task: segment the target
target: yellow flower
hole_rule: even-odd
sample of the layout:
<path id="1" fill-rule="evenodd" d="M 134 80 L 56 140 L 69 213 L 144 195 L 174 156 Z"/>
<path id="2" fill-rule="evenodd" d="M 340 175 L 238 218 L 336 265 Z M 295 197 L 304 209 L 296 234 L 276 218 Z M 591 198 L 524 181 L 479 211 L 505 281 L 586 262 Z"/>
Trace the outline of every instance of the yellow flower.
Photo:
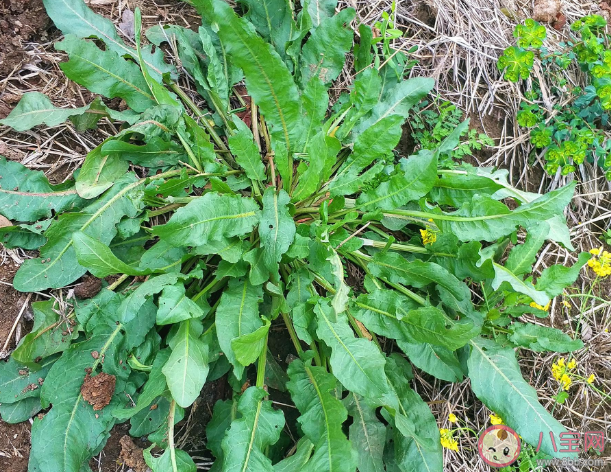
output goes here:
<path id="1" fill-rule="evenodd" d="M 567 364 L 568 369 L 574 369 L 577 365 L 577 363 L 575 359 L 573 359 Z"/>
<path id="2" fill-rule="evenodd" d="M 565 366 L 565 359 L 563 358 L 559 358 L 557 362 L 558 366 L 563 367 Z"/>
<path id="3" fill-rule="evenodd" d="M 565 299 L 562 303 L 564 307 L 569 308 L 571 307 L 570 303 L 567 301 Z"/>
<path id="4" fill-rule="evenodd" d="M 453 413 L 449 414 L 448 419 L 451 423 L 455 423 L 459 420 L 457 418 Z"/>
<path id="5" fill-rule="evenodd" d="M 595 274 L 603 278 L 611 275 L 611 254 L 607 251 L 601 251 L 601 249 L 591 249 L 590 252 L 593 256 L 588 262 L 588 266 L 592 269 Z"/>
<path id="6" fill-rule="evenodd" d="M 433 222 L 435 221 L 431 218 L 427 220 L 429 221 L 427 222 Z"/>
<path id="7" fill-rule="evenodd" d="M 434 243 L 437 240 L 436 233 L 432 231 L 427 228 L 428 229 L 422 230 L 421 228 L 420 232 L 422 237 L 423 244 L 426 245 Z"/>
<path id="8" fill-rule="evenodd" d="M 594 374 L 592 374 L 588 377 L 587 382 L 589 384 L 593 384 L 596 378 Z"/>
<path id="9" fill-rule="evenodd" d="M 548 311 L 550 307 L 551 303 L 551 301 L 550 301 L 544 306 L 542 306 L 534 302 L 531 302 L 530 305 L 531 307 L 536 308 L 543 311 Z"/>
<path id="10" fill-rule="evenodd" d="M 458 445 L 457 441 L 453 438 L 453 434 L 450 430 L 446 429 L 440 429 L 440 440 L 442 447 L 458 452 Z"/>
<path id="11" fill-rule="evenodd" d="M 567 391 L 572 383 L 572 381 L 570 377 L 565 373 L 566 374 L 563 374 L 559 381 L 565 391 Z"/>
<path id="12" fill-rule="evenodd" d="M 493 425 L 497 425 L 504 424 L 502 418 L 501 418 L 495 414 L 491 414 L 490 417 L 490 421 Z"/>

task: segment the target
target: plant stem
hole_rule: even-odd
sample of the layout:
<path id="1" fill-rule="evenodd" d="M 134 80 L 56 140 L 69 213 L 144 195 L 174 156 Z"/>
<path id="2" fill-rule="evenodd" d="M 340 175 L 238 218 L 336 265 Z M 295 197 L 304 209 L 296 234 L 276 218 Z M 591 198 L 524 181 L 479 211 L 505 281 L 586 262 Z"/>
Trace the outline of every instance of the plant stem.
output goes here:
<path id="1" fill-rule="evenodd" d="M 283 312 L 281 315 L 289 333 L 291 339 L 298 354 L 300 358 L 304 352 L 301 346 L 300 341 L 297 336 L 292 322 L 288 314 Z"/>
<path id="2" fill-rule="evenodd" d="M 108 290 L 113 291 L 124 281 L 129 277 L 127 274 L 123 274 L 117 280 L 107 287 Z"/>
<path id="3" fill-rule="evenodd" d="M 203 172 L 203 167 L 202 169 L 201 164 L 193 152 L 189 144 L 184 137 L 183 137 L 181 132 L 178 132 L 177 135 L 183 147 L 184 148 L 193 164 L 198 171 L 199 172 Z"/>
<path id="4" fill-rule="evenodd" d="M 267 350 L 268 334 L 266 334 L 264 346 L 258 360 L 257 370 L 256 387 L 263 388 L 265 384 L 265 378 L 266 360 Z"/>
<path id="5" fill-rule="evenodd" d="M 173 472 L 178 472 L 176 457 L 174 439 L 174 428 L 175 410 L 176 404 L 175 400 L 171 400 L 168 417 L 168 444 L 169 448 Z"/>

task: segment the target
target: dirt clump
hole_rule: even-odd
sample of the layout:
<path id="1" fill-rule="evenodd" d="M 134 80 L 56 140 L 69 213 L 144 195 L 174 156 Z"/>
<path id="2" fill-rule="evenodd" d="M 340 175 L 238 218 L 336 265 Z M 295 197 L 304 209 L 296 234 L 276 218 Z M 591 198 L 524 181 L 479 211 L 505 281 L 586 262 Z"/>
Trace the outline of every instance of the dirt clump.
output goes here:
<path id="1" fill-rule="evenodd" d="M 82 279 L 81 283 L 76 286 L 74 290 L 75 296 L 80 299 L 88 299 L 93 297 L 99 293 L 102 287 L 102 280 L 90 275 L 85 275 Z"/>
<path id="2" fill-rule="evenodd" d="M 42 0 L 0 0 L 0 43 L 2 47 L 0 51 L 0 77 L 6 77 L 15 71 L 19 70 L 29 57 L 25 52 L 23 43 L 39 38 L 44 35 L 46 29 L 50 22 L 43 5 Z"/>
<path id="3" fill-rule="evenodd" d="M 93 410 L 97 411 L 101 410 L 110 403 L 115 390 L 116 379 L 114 375 L 107 374 L 103 372 L 91 378 L 90 373 L 87 373 L 81 388 L 81 394 L 83 395 L 83 399 L 93 406 Z"/>
<path id="4" fill-rule="evenodd" d="M 121 449 L 120 458 L 126 466 L 132 469 L 136 472 L 145 472 L 148 468 L 143 456 L 143 449 L 136 445 L 130 436 L 124 434 L 120 440 Z"/>

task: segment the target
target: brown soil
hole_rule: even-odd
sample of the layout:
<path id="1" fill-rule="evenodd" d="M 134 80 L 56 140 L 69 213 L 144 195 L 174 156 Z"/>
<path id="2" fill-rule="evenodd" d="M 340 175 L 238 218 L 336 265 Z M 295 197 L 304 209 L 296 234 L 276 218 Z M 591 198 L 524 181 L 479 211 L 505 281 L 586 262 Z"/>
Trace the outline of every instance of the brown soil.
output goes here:
<path id="1" fill-rule="evenodd" d="M 126 466 L 132 469 L 136 472 L 144 472 L 147 470 L 147 466 L 144 460 L 143 453 L 143 449 L 137 446 L 129 435 L 124 435 L 120 440 L 121 449 L 120 458 Z"/>
<path id="2" fill-rule="evenodd" d="M 44 9 L 42 0 L 0 0 L 0 45 L 0 77 L 4 78 L 19 71 L 29 58 L 24 49 L 24 43 L 30 41 L 43 38 L 46 34 L 46 28 L 49 23 L 49 19 Z M 0 114 L 4 105 L 0 101 Z"/>
<path id="3" fill-rule="evenodd" d="M 83 399 L 92 405 L 94 410 L 98 411 L 101 410 L 110 403 L 115 389 L 116 380 L 115 376 L 102 372 L 92 378 L 88 372 L 81 388 L 81 394 L 83 395 Z"/>
<path id="4" fill-rule="evenodd" d="M 30 448 L 30 425 L 28 422 L 14 425 L 6 423 L 0 420 L 0 469 L 4 472 L 26 472 Z"/>
<path id="5" fill-rule="evenodd" d="M 80 283 L 75 287 L 74 292 L 75 296 L 80 299 L 88 299 L 93 297 L 99 293 L 102 287 L 102 280 L 90 275 L 85 275 Z"/>
<path id="6" fill-rule="evenodd" d="M 0 263 L 0 282 L 5 282 L 0 284 L 0 307 L 3 307 L 0 311 L 0 351 L 8 337 L 16 318 L 22 307 L 26 299 L 26 295 L 17 291 L 10 285 L 17 270 L 18 266 L 7 256 L 3 263 Z M 13 333 L 7 347 L 9 351 L 15 347 L 15 333 Z M 4 358 L 6 353 L 0 352 L 0 358 Z"/>

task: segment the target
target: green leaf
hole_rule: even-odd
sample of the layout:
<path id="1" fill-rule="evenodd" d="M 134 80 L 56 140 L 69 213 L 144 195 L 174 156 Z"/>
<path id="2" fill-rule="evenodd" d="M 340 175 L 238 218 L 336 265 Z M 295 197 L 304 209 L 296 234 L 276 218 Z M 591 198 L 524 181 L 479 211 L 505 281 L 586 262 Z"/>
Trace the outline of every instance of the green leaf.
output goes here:
<path id="1" fill-rule="evenodd" d="M 409 311 L 405 314 L 401 320 L 404 324 L 406 330 L 411 338 L 416 341 L 422 343 L 427 343 L 447 348 L 451 350 L 455 350 L 465 345 L 472 338 L 479 333 L 479 329 L 470 322 L 455 323 L 449 320 L 441 310 L 433 307 L 423 307 L 418 309 Z"/>
<path id="2" fill-rule="evenodd" d="M 565 333 L 557 329 L 549 327 L 536 325 L 531 323 L 514 323 L 511 327 L 512 333 L 509 337 L 510 341 L 519 346 L 525 347 L 537 352 L 544 352 L 548 351 L 555 352 L 569 352 L 581 349 L 583 348 L 583 342 L 577 339 L 573 339 Z"/>
<path id="3" fill-rule="evenodd" d="M 14 424 L 25 422 L 42 410 L 42 405 L 39 397 L 32 397 L 17 402 L 8 404 L 4 403 L 0 405 L 0 417 L 5 423 Z"/>
<path id="4" fill-rule="evenodd" d="M 484 195 L 491 196 L 504 187 L 502 185 L 489 178 L 471 174 L 464 174 L 442 173 L 441 178 L 436 181 L 433 189 L 431 189 L 430 196 L 431 200 L 441 205 L 450 205 L 458 208 L 472 200 L 475 195 Z"/>
<path id="5" fill-rule="evenodd" d="M 518 277 L 505 267 L 495 263 L 493 263 L 495 274 L 494 280 L 492 282 L 492 288 L 495 290 L 499 289 L 502 283 L 507 282 L 515 291 L 529 296 L 535 302 L 541 305 L 546 305 L 549 301 L 550 298 L 545 291 L 538 291 L 529 281 L 524 281 L 519 277 Z"/>
<path id="6" fill-rule="evenodd" d="M 513 349 L 503 349 L 494 342 L 480 339 L 471 342 L 471 353 L 468 360 L 468 369 L 473 391 L 484 404 L 502 418 L 505 423 L 519 433 L 527 443 L 536 446 L 540 439 L 540 432 L 544 432 L 541 444 L 541 451 L 553 457 L 572 457 L 576 454 L 562 454 L 551 444 L 550 431 L 555 436 L 555 442 L 559 441 L 559 435 L 567 430 L 538 402 L 536 390 L 527 383 L 523 378 Z"/>
<path id="7" fill-rule="evenodd" d="M 244 17 L 253 24 L 259 34 L 275 47 L 276 50 L 281 57 L 285 57 L 286 53 L 287 44 L 291 39 L 293 32 L 296 27 L 293 17 L 292 4 L 286 0 L 239 0 L 249 8 Z"/>
<path id="8" fill-rule="evenodd" d="M 379 421 L 374 407 L 368 404 L 366 400 L 359 396 L 354 394 L 350 394 L 346 401 L 348 411 L 353 418 L 353 422 L 349 428 L 349 433 L 350 441 L 358 452 L 358 468 L 359 472 L 384 472 L 383 454 L 386 436 L 386 426 Z"/>
<path id="9" fill-rule="evenodd" d="M 296 452 L 292 455 L 275 464 L 273 467 L 274 472 L 294 472 L 303 470 L 309 460 L 313 450 L 314 446 L 311 441 L 306 438 L 301 438 L 296 445 Z"/>
<path id="10" fill-rule="evenodd" d="M 294 192 L 292 197 L 293 201 L 297 201 L 309 198 L 318 188 L 321 182 L 325 182 L 329 178 L 336 160 L 337 155 L 341 149 L 341 143 L 334 137 L 327 136 L 325 132 L 321 131 L 311 139 L 307 156 L 298 170 L 300 174 L 298 185 Z M 302 170 L 304 166 L 306 170 Z"/>
<path id="11" fill-rule="evenodd" d="M 212 192 L 209 192 L 178 210 L 172 217 L 167 224 L 155 227 L 152 235 L 157 236 L 175 246 L 198 246 L 206 243 L 210 240 L 218 240 L 234 236 L 238 236 L 248 233 L 259 221 L 259 209 L 254 200 L 237 196 L 223 195 Z"/>
<path id="12" fill-rule="evenodd" d="M 74 211 L 82 207 L 85 202 L 79 198 L 74 188 L 67 184 L 62 184 L 54 186 L 49 183 L 43 172 L 30 170 L 17 162 L 10 161 L 0 156 L 0 174 L 2 178 L 0 182 L 0 214 L 13 221 L 35 222 L 40 219 L 52 217 L 53 212 Z"/>
<path id="13" fill-rule="evenodd" d="M 330 305 L 325 302 L 319 302 L 314 309 L 318 319 L 317 334 L 331 349 L 330 363 L 333 369 L 334 374 L 345 388 L 367 398 L 376 398 L 386 393 L 388 388 L 386 378 L 383 370 L 385 362 L 384 357 L 373 343 L 365 339 L 356 338 L 345 315 L 337 316 L 337 322 L 331 321 L 335 315 Z"/>
<path id="14" fill-rule="evenodd" d="M 433 283 L 445 288 L 458 300 L 470 299 L 470 291 L 466 285 L 445 269 L 437 264 L 430 262 L 423 262 L 417 259 L 410 261 L 406 259 L 398 253 L 390 252 L 385 254 L 381 253 L 375 255 L 372 262 L 367 265 L 373 276 L 385 278 L 394 283 L 398 283 L 412 286 L 417 288 L 421 288 Z"/>
<path id="15" fill-rule="evenodd" d="M 39 379 L 44 379 L 54 363 L 57 359 L 57 356 L 50 357 L 41 361 L 36 367 L 36 369 L 31 368 L 26 365 L 19 362 L 12 356 L 7 361 L 0 364 L 0 404 L 7 404 L 14 403 L 26 399 L 40 396 L 40 384 Z"/>
<path id="16" fill-rule="evenodd" d="M 312 137 L 316 135 L 326 115 L 329 103 L 329 98 L 327 88 L 316 75 L 306 85 L 303 91 L 302 98 L 304 125 L 304 132 L 298 146 L 298 150 L 302 152 L 307 152 L 309 148 Z"/>
<path id="17" fill-rule="evenodd" d="M 311 360 L 304 363 L 301 359 L 297 359 L 289 364 L 288 374 L 291 380 L 286 384 L 292 399 L 301 414 L 298 420 L 305 435 L 315 446 L 315 452 L 309 464 L 310 468 L 304 470 L 317 470 L 321 472 L 344 471 L 355 471 L 357 464 L 357 455 L 342 430 L 342 424 L 347 420 L 347 411 L 343 404 L 334 394 L 337 388 L 337 380 L 322 367 L 312 367 Z"/>
<path id="18" fill-rule="evenodd" d="M 583 252 L 579 254 L 577 262 L 572 267 L 567 267 L 563 265 L 554 265 L 544 269 L 537 281 L 536 285 L 536 289 L 545 292 L 551 298 L 562 294 L 565 288 L 575 283 L 583 266 L 588 262 L 591 257 L 588 253 Z"/>
<path id="19" fill-rule="evenodd" d="M 259 234 L 263 251 L 264 264 L 271 273 L 277 273 L 282 255 L 286 253 L 293 242 L 296 232 L 296 226 L 289 212 L 290 196 L 283 190 L 277 191 L 272 187 L 268 187 L 263 196 L 263 210 L 259 226 Z"/>
<path id="20" fill-rule="evenodd" d="M 118 97 L 123 99 L 131 109 L 137 112 L 142 112 L 155 104 L 153 96 L 138 66 L 132 62 L 125 60 L 112 50 L 101 51 L 93 42 L 81 39 L 68 34 L 61 42 L 55 44 L 56 50 L 65 51 L 69 56 L 70 60 L 59 65 L 68 78 L 96 93 L 112 98 Z"/>
<path id="21" fill-rule="evenodd" d="M 128 161 L 124 161 L 117 155 L 110 156 L 102 154 L 102 149 L 103 143 L 88 153 L 77 177 L 75 188 L 81 198 L 90 199 L 97 197 L 109 188 L 122 176 L 128 171 L 129 165 Z"/>
<path id="22" fill-rule="evenodd" d="M 29 470 L 40 472 L 52 470 L 61 470 L 67 472 L 80 472 L 82 468 L 104 443 L 115 421 L 111 414 L 113 409 L 123 405 L 128 401 L 124 391 L 129 370 L 126 366 L 128 346 L 122 333 L 123 325 L 111 327 L 101 322 L 87 341 L 72 345 L 53 366 L 46 378 L 41 391 L 42 402 L 45 407 L 52 405 L 51 410 L 41 419 L 35 419 L 32 428 L 32 448 L 30 454 Z M 110 405 L 96 411 L 82 398 L 81 389 L 86 373 L 85 369 L 89 368 L 96 374 L 99 366 L 105 373 L 115 377 L 114 393 Z M 94 360 L 92 351 L 98 352 L 98 358 Z"/>
<path id="23" fill-rule="evenodd" d="M 11 357 L 18 361 L 28 365 L 32 368 L 36 369 L 40 368 L 36 360 L 42 359 L 56 353 L 61 352 L 68 348 L 70 341 L 76 338 L 78 334 L 74 321 L 61 312 L 55 305 L 55 300 L 52 299 L 48 301 L 32 303 L 32 309 L 34 313 L 34 324 L 30 333 L 25 336 L 20 342 L 17 348 L 13 352 Z"/>
<path id="24" fill-rule="evenodd" d="M 90 106 L 86 106 L 78 108 L 59 108 L 55 107 L 47 96 L 38 92 L 26 92 L 22 97 L 18 104 L 5 119 L 0 120 L 0 124 L 11 127 L 17 131 L 25 131 L 42 124 L 52 127 L 56 126 L 65 122 L 68 118 L 82 115 L 88 112 Z"/>
<path id="25" fill-rule="evenodd" d="M 394 446 L 394 455 L 401 471 L 418 472 L 424 471 L 437 472 L 443 472 L 443 457 L 439 431 L 435 419 L 428 406 L 417 393 L 410 388 L 408 380 L 404 377 L 402 364 L 406 362 L 399 356 L 395 354 L 387 358 L 386 371 L 390 385 L 399 402 L 398 409 L 395 413 L 395 426 L 393 430 Z"/>
<path id="26" fill-rule="evenodd" d="M 130 55 L 134 60 L 139 61 L 137 52 L 133 49 L 126 46 L 119 36 L 113 23 L 108 19 L 96 14 L 86 6 L 82 0 L 43 0 L 47 13 L 57 27 L 66 35 L 73 34 L 80 38 L 88 38 L 94 36 L 102 40 L 109 50 L 116 52 L 120 56 Z M 145 51 L 144 55 L 146 63 L 153 71 L 157 78 L 161 78 L 162 74 L 169 73 L 175 74 L 175 68 L 163 62 L 163 53 L 159 47 L 153 54 L 150 50 Z"/>
<path id="27" fill-rule="evenodd" d="M 408 357 L 410 361 L 418 368 L 439 379 L 450 382 L 460 382 L 463 378 L 463 373 L 461 365 L 455 352 L 441 346 L 437 346 L 426 343 L 415 343 L 398 341 L 398 346 Z"/>
<path id="28" fill-rule="evenodd" d="M 208 360 L 208 347 L 200 337 L 203 331 L 203 327 L 200 322 L 193 320 L 188 320 L 180 323 L 178 331 L 169 340 L 172 352 L 162 371 L 166 378 L 168 387 L 176 403 L 183 408 L 187 408 L 197 399 L 204 384 L 209 371 Z"/>
<path id="29" fill-rule="evenodd" d="M 524 25 L 517 25 L 514 30 L 514 35 L 517 39 L 518 46 L 524 48 L 539 48 L 543 45 L 543 41 L 546 39 L 547 33 L 546 28 L 536 21 L 529 18 L 525 20 Z"/>
<path id="30" fill-rule="evenodd" d="M 180 161 L 187 162 L 187 157 L 183 148 L 179 145 L 171 141 L 166 141 L 159 137 L 153 137 L 144 145 L 136 145 L 117 140 L 112 140 L 108 141 L 102 145 L 102 155 L 108 155 L 110 159 L 114 156 L 118 156 L 125 160 L 129 161 L 136 165 L 147 167 L 163 167 L 175 165 Z"/>
<path id="31" fill-rule="evenodd" d="M 355 137 L 371 127 L 388 116 L 395 115 L 399 115 L 404 118 L 408 118 L 410 109 L 429 93 L 433 88 L 435 84 L 434 79 L 418 77 L 403 81 L 396 86 L 389 90 L 385 91 L 384 95 L 373 108 L 370 113 L 358 122 L 353 131 Z"/>
<path id="32" fill-rule="evenodd" d="M 170 356 L 170 349 L 165 349 L 158 352 L 153 363 L 150 375 L 141 392 L 134 407 L 130 408 L 119 408 L 112 411 L 113 416 L 120 420 L 124 420 L 130 418 L 147 408 L 154 402 L 156 398 L 163 394 L 167 388 L 166 378 L 162 372 L 162 368 L 167 362 Z"/>
<path id="33" fill-rule="evenodd" d="M 180 284 L 164 287 L 158 301 L 159 309 L 157 313 L 156 322 L 157 325 L 164 325 L 176 323 L 192 319 L 202 319 L 210 308 L 208 305 L 205 312 L 202 306 L 202 301 L 197 303 L 187 296 L 184 284 Z M 204 303 L 206 301 L 200 298 Z"/>
<path id="34" fill-rule="evenodd" d="M 523 49 L 519 47 L 512 46 L 505 49 L 503 55 L 501 55 L 498 61 L 497 66 L 500 71 L 505 70 L 504 78 L 512 82 L 517 82 L 522 79 L 527 79 L 529 76 L 534 64 L 534 53 Z"/>
<path id="35" fill-rule="evenodd" d="M 347 195 L 355 193 L 359 187 L 351 184 L 357 177 L 361 171 L 367 167 L 377 159 L 382 159 L 390 155 L 399 142 L 403 131 L 402 126 L 404 118 L 398 115 L 392 115 L 380 121 L 357 137 L 354 146 L 353 151 L 334 178 L 330 185 L 331 195 Z"/>
<path id="36" fill-rule="evenodd" d="M 150 452 L 153 446 L 144 450 L 143 454 L 146 464 L 151 468 L 153 472 L 197 472 L 197 467 L 193 460 L 188 453 L 179 449 L 173 449 L 174 459 L 172 459 L 172 453 L 170 449 L 166 449 L 162 455 L 158 457 L 153 457 Z"/>
<path id="37" fill-rule="evenodd" d="M 346 54 L 350 51 L 352 44 L 353 32 L 350 27 L 343 27 L 355 18 L 355 11 L 352 7 L 341 10 L 338 14 L 322 20 L 316 29 L 314 29 L 302 49 L 300 65 L 302 87 L 306 85 L 312 77 L 317 76 L 324 84 L 329 85 L 338 77 L 343 68 Z M 334 47 L 329 47 L 330 43 Z"/>
<path id="38" fill-rule="evenodd" d="M 23 225 L 11 226 L 5 226 L 0 228 L 0 243 L 7 249 L 21 248 L 27 250 L 32 250 L 37 249 L 44 244 L 48 240 L 40 233 L 43 228 L 43 225 L 32 225 L 22 224 Z M 51 223 L 51 220 L 46 220 L 47 226 Z M 35 228 L 40 226 L 40 230 Z"/>
<path id="39" fill-rule="evenodd" d="M 212 417 L 206 426 L 206 436 L 207 442 L 206 446 L 220 462 L 222 465 L 223 459 L 222 441 L 232 422 L 237 417 L 237 402 L 234 400 L 218 400 L 214 405 Z"/>
<path id="40" fill-rule="evenodd" d="M 417 200 L 427 194 L 433 187 L 437 178 L 437 154 L 427 150 L 422 150 L 417 154 L 408 158 L 403 158 L 397 166 L 395 172 L 388 181 L 382 183 L 376 188 L 360 195 L 356 203 L 358 208 L 363 211 L 390 210 L 403 206 L 411 201 Z"/>
<path id="41" fill-rule="evenodd" d="M 45 234 L 49 241 L 40 250 L 40 258 L 26 260 L 22 265 L 15 276 L 14 283 L 16 289 L 22 291 L 40 291 L 49 288 L 58 288 L 66 286 L 85 274 L 86 269 L 78 264 L 72 240 L 72 234 L 77 231 L 82 231 L 89 235 L 97 237 L 102 244 L 109 244 L 116 233 L 115 225 L 125 216 L 135 216 L 138 210 L 139 197 L 130 193 L 143 181 L 135 181 L 131 173 L 120 178 L 111 189 L 101 198 L 78 213 L 64 213 L 55 221 L 51 225 Z"/>
<path id="42" fill-rule="evenodd" d="M 276 51 L 260 37 L 256 33 L 246 20 L 238 17 L 230 6 L 219 0 L 199 0 L 201 14 L 211 22 L 223 26 L 217 29 L 219 37 L 233 63 L 243 70 L 248 91 L 259 107 L 271 131 L 271 137 L 274 142 L 279 143 L 290 153 L 299 139 L 302 129 L 301 106 L 298 89 L 289 71 Z"/>
<path id="43" fill-rule="evenodd" d="M 377 290 L 369 294 L 363 294 L 358 297 L 355 304 L 357 308 L 354 312 L 354 317 L 364 324 L 367 329 L 379 335 L 393 339 L 407 341 L 413 341 L 409 334 L 406 325 L 398 318 L 403 318 L 404 314 L 414 309 L 418 306 L 415 302 L 396 291 L 386 290 Z"/>
<path id="44" fill-rule="evenodd" d="M 576 184 L 574 182 L 566 186 L 546 194 L 531 202 L 521 206 L 511 212 L 505 205 L 488 197 L 482 196 L 475 196 L 471 202 L 466 204 L 458 211 L 451 213 L 446 213 L 437 220 L 435 215 L 431 215 L 444 232 L 453 233 L 462 241 L 473 241 L 482 240 L 492 242 L 515 231 L 517 225 L 529 230 L 539 225 L 541 221 L 546 221 L 556 215 L 561 214 L 572 198 Z"/>
<path id="45" fill-rule="evenodd" d="M 238 360 L 232 348 L 233 340 L 253 333 L 264 325 L 260 318 L 258 305 L 262 300 L 262 286 L 251 286 L 248 280 L 232 279 L 223 293 L 220 303 L 216 311 L 216 325 L 219 344 L 223 352 L 234 367 L 234 373 L 238 379 L 242 377 L 244 367 Z"/>
<path id="46" fill-rule="evenodd" d="M 234 156 L 236 161 L 245 171 L 248 178 L 255 182 L 264 182 L 267 178 L 265 168 L 259 150 L 254 142 L 254 138 L 252 132 L 241 120 L 236 117 L 233 122 L 239 130 L 228 139 L 229 146 Z"/>
<path id="47" fill-rule="evenodd" d="M 222 443 L 224 454 L 223 472 L 273 472 L 272 462 L 265 454 L 266 449 L 278 441 L 285 422 L 282 411 L 272 409 L 272 401 L 263 401 L 268 392 L 259 387 L 250 387 L 242 395 L 238 404 L 238 411 L 242 414 L 241 418 L 234 420 Z"/>
<path id="48" fill-rule="evenodd" d="M 260 356 L 267 344 L 267 338 L 271 323 L 266 317 L 265 320 L 265 324 L 252 333 L 243 335 L 239 337 L 232 339 L 231 344 L 231 348 L 238 362 L 243 365 L 247 366 L 255 362 Z"/>
<path id="49" fill-rule="evenodd" d="M 536 259 L 537 254 L 546 240 L 550 230 L 548 222 L 542 222 L 530 231 L 527 235 L 525 243 L 514 247 L 511 251 L 505 265 L 507 269 L 517 276 L 519 276 L 530 273 L 533 265 Z"/>
<path id="50" fill-rule="evenodd" d="M 335 14 L 335 9 L 337 5 L 337 0 L 304 0 L 303 4 L 305 9 L 311 18 L 313 28 L 317 28 L 325 19 L 330 18 Z"/>
<path id="51" fill-rule="evenodd" d="M 99 278 L 103 278 L 115 274 L 125 274 L 135 276 L 151 274 L 151 271 L 137 269 L 132 267 L 118 259 L 112 252 L 108 246 L 89 236 L 82 232 L 75 232 L 72 236 L 73 244 L 79 264 L 84 267 L 95 276 Z"/>
<path id="52" fill-rule="evenodd" d="M 186 248 L 178 248 L 171 245 L 164 241 L 159 241 L 152 247 L 142 254 L 138 268 L 141 270 L 147 270 L 164 272 L 172 270 L 176 271 L 180 271 L 181 267 L 181 263 L 184 259 L 187 253 Z"/>

